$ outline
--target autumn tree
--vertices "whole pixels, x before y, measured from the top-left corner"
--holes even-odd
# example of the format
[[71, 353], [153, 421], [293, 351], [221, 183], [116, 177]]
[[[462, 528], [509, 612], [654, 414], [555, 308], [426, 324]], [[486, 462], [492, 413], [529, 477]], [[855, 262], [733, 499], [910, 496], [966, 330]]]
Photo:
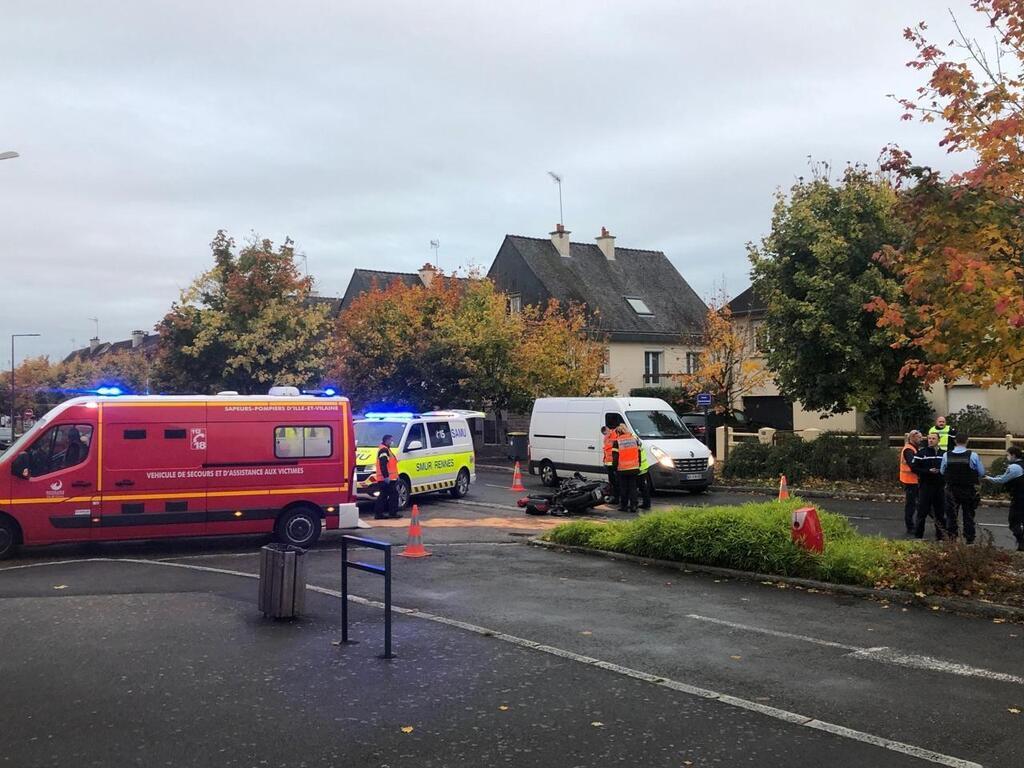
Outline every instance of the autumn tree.
[[[37, 419], [67, 397], [60, 390], [59, 382], [56, 375], [57, 367], [51, 363], [48, 357], [44, 355], [22, 359], [15, 370], [15, 396], [14, 411], [19, 421], [24, 411], [31, 410]], [[9, 370], [6, 375], [0, 377], [0, 412], [8, 416], [11, 412], [11, 380]]]
[[753, 334], [734, 323], [727, 296], [720, 294], [709, 301], [699, 343], [701, 349], [697, 372], [676, 376], [684, 390], [693, 398], [703, 392], [711, 393], [713, 400], [713, 410], [721, 415], [731, 413], [742, 401], [742, 397], [751, 393], [771, 380], [771, 374], [761, 362]]
[[896, 214], [897, 193], [885, 179], [861, 167], [851, 166], [846, 169], [839, 183], [831, 183], [821, 167], [811, 180], [799, 180], [786, 196], [779, 192], [773, 214], [771, 232], [759, 246], [749, 245], [754, 291], [766, 301], [767, 366], [775, 375], [781, 394], [812, 410], [841, 414], [854, 408], [877, 411], [884, 424], [888, 410], [901, 410], [907, 400], [916, 400], [920, 383], [899, 378], [909, 354], [893, 347], [896, 337], [890, 328], [877, 326], [874, 316], [864, 308], [873, 296], [894, 297], [901, 289], [893, 273], [872, 257], [884, 247], [900, 245], [906, 233]]
[[971, 167], [948, 177], [913, 163], [910, 153], [898, 148], [888, 148], [886, 161], [905, 189], [900, 211], [909, 231], [902, 248], [893, 243], [881, 250], [878, 261], [901, 277], [902, 293], [895, 296], [878, 295], [868, 306], [878, 313], [878, 325], [894, 334], [896, 345], [911, 352], [902, 372], [930, 381], [968, 377], [980, 384], [1024, 385], [1024, 0], [976, 0], [970, 5], [986, 18], [995, 38], [991, 51], [962, 33], [946, 49], [929, 40], [925, 23], [904, 32], [917, 51], [909, 66], [928, 75], [914, 97], [901, 99], [905, 118], [944, 124], [942, 144], [950, 153], [969, 156]]
[[244, 393], [261, 392], [273, 385], [311, 386], [321, 382], [330, 353], [330, 325], [326, 305], [311, 301], [313, 279], [301, 276], [295, 262], [294, 244], [289, 238], [276, 248], [271, 241], [254, 236], [237, 250], [234, 239], [219, 230], [211, 244], [214, 266], [199, 277], [181, 295], [157, 326], [160, 336], [156, 374], [172, 392], [212, 392], [226, 388]]
[[148, 393], [153, 383], [152, 376], [152, 361], [143, 353], [125, 350], [104, 354], [95, 358], [85, 358], [75, 357], [54, 367], [53, 378], [67, 394], [72, 395], [91, 390], [106, 385], [115, 385], [130, 393]]

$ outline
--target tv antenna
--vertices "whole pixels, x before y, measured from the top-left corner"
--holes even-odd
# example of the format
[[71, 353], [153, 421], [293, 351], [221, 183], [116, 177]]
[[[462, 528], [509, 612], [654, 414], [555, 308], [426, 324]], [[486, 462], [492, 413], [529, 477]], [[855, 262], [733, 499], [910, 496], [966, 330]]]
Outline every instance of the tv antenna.
[[308, 278], [308, 257], [305, 253], [301, 253], [299, 257], [302, 261], [303, 265], [303, 271], [304, 277]]
[[93, 317], [87, 318], [95, 324], [95, 338], [99, 339], [100, 336], [99, 319], [99, 318]]
[[562, 176], [552, 171], [548, 171], [549, 176], [554, 180], [558, 187], [559, 203], [559, 224], [564, 225], [564, 220], [562, 200]]
[[435, 267], [439, 267], [439, 261], [438, 257], [440, 244], [439, 239], [430, 239], [430, 247], [434, 252], [433, 260], [432, 262]]

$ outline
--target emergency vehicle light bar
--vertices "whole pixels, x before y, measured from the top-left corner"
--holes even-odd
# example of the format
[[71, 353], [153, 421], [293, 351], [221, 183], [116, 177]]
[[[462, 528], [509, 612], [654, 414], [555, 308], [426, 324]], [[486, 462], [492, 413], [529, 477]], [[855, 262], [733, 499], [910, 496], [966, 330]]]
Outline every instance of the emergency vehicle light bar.
[[416, 414], [409, 412], [371, 412], [364, 414], [364, 418], [369, 419], [412, 419], [416, 417]]

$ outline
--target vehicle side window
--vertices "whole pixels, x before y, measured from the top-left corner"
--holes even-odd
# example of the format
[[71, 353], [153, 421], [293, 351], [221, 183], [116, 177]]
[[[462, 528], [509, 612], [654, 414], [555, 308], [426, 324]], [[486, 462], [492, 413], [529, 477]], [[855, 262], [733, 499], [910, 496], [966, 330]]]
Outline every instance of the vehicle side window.
[[52, 427], [37, 439], [28, 450], [30, 472], [32, 476], [40, 476], [80, 464], [87, 458], [93, 433], [93, 426], [83, 424], [65, 424]]
[[424, 424], [420, 423], [411, 425], [404, 444], [404, 450], [409, 452], [409, 444], [415, 441], [420, 441], [422, 449], [427, 447]]
[[332, 429], [328, 426], [277, 426], [274, 431], [274, 449], [276, 458], [321, 458], [331, 456], [333, 451]]
[[435, 448], [452, 446], [453, 442], [448, 422], [433, 422], [428, 424], [428, 429], [431, 447]]
[[621, 424], [623, 421], [622, 414], [610, 412], [605, 414], [605, 426], [612, 430]]

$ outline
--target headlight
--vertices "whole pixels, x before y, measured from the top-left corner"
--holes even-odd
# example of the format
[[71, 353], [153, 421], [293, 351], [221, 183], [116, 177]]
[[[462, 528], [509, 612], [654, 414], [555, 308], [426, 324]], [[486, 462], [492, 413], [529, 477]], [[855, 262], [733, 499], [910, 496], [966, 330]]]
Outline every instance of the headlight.
[[650, 453], [661, 466], [668, 468], [674, 468], [674, 462], [672, 458], [661, 449], [656, 446], [652, 446], [648, 449]]
[[713, 453], [709, 453], [708, 460], [708, 467], [713, 467], [715, 463], [715, 457]]

